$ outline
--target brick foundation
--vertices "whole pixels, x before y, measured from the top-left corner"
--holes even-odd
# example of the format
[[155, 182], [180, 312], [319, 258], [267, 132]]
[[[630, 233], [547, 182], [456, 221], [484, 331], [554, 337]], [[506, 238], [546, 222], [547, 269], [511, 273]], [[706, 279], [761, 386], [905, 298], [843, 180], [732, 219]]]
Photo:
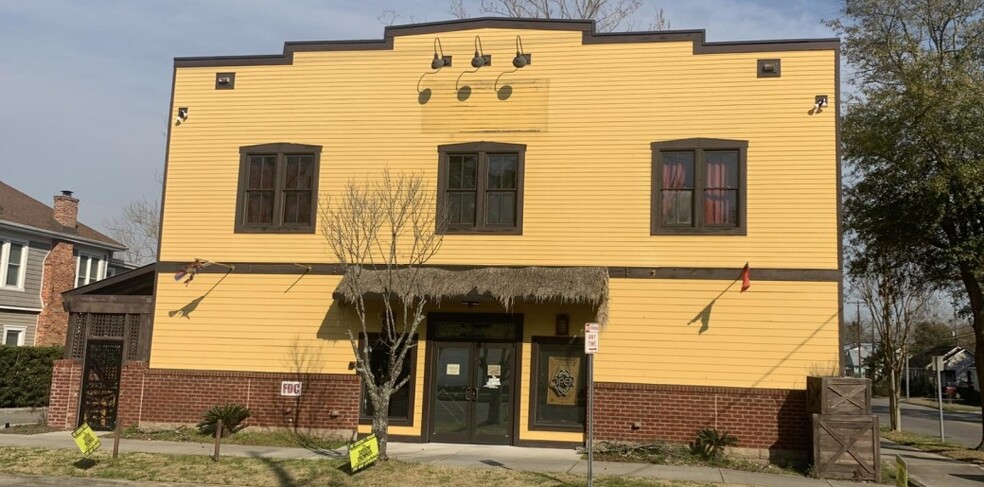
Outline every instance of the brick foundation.
[[[214, 405], [237, 403], [248, 407], [253, 413], [246, 424], [256, 427], [294, 427], [323, 430], [349, 436], [357, 429], [360, 392], [360, 382], [358, 376], [341, 374], [304, 374], [158, 369], [148, 369], [146, 362], [128, 362], [123, 368], [121, 379], [118, 418], [124, 426], [137, 425], [141, 426], [194, 424], [200, 421], [205, 410]], [[81, 363], [64, 360], [56, 364], [52, 388], [52, 400], [49, 412], [49, 424], [67, 429], [76, 426], [81, 380]], [[300, 398], [279, 396], [282, 380], [301, 380], [305, 386]]]
[[596, 437], [600, 439], [628, 441], [639, 441], [657, 439], [673, 443], [687, 443], [694, 440], [697, 431], [703, 428], [714, 428], [731, 433], [739, 439], [739, 448], [794, 452], [806, 452], [809, 447], [810, 426], [806, 409], [806, 391], [795, 390], [759, 389], [614, 383], [596, 383], [595, 404]]

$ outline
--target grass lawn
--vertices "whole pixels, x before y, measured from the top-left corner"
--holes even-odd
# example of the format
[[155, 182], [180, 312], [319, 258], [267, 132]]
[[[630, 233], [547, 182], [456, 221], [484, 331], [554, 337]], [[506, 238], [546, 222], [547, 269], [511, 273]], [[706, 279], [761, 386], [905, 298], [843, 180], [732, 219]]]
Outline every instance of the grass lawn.
[[[335, 449], [345, 446], [346, 442], [333, 439], [326, 439], [301, 432], [294, 432], [287, 430], [261, 431], [254, 431], [247, 429], [222, 438], [222, 443], [242, 445], [292, 447], [320, 450]], [[129, 439], [205, 443], [209, 444], [214, 443], [214, 438], [200, 433], [195, 428], [181, 428], [176, 430], [146, 431], [130, 428], [121, 431], [121, 438]], [[102, 437], [111, 437], [113, 433], [103, 433]]]
[[[352, 475], [347, 472], [347, 462], [337, 459], [293, 460], [224, 457], [217, 463], [204, 456], [186, 456], [133, 453], [122, 454], [114, 461], [106, 451], [97, 451], [90, 459], [82, 460], [78, 452], [63, 450], [0, 448], [0, 472], [11, 474], [84, 477], [143, 481], [186, 482], [257, 487], [356, 486], [401, 485], [426, 486], [451, 485], [490, 485], [498, 487], [541, 486], [578, 486], [587, 484], [583, 477], [561, 474], [542, 474], [501, 469], [474, 469], [424, 465], [394, 461], [384, 462]], [[594, 483], [601, 487], [708, 487], [722, 485], [717, 484], [614, 477], [597, 477]]]
[[880, 435], [884, 438], [900, 444], [917, 448], [921, 450], [938, 454], [952, 458], [977, 464], [984, 464], [984, 451], [979, 451], [970, 449], [947, 442], [941, 443], [938, 438], [931, 437], [908, 432], [894, 432], [883, 426]]
[[[981, 407], [962, 404], [948, 403], [944, 400], [943, 405], [943, 410], [948, 412], [969, 413], [981, 413]], [[938, 404], [935, 399], [923, 398], [911, 398], [909, 399], [902, 399], [902, 403], [906, 403], [934, 408], [938, 408]]]
[[16, 425], [9, 428], [0, 428], [0, 434], [13, 434], [32, 435], [57, 431], [60, 429], [50, 427], [42, 423], [37, 423], [35, 424]]

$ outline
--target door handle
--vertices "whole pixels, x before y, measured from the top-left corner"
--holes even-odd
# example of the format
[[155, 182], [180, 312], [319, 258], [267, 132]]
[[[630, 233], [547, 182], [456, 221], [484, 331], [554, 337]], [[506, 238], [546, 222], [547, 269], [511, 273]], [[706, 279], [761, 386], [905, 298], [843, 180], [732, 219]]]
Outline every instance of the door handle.
[[477, 399], [478, 393], [478, 389], [469, 387], [465, 389], [465, 400], [468, 401], [476, 401]]

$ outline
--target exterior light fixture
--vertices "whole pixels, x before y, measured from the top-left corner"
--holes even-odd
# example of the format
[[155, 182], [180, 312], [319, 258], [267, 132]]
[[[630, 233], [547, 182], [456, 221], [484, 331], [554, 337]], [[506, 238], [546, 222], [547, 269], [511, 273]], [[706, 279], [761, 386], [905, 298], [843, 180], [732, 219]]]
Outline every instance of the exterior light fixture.
[[491, 59], [491, 55], [486, 55], [483, 50], [481, 41], [479, 36], [475, 36], [475, 51], [474, 56], [471, 62], [472, 67], [477, 69], [486, 66], [490, 66], [492, 61]]
[[516, 56], [513, 60], [513, 65], [517, 70], [531, 64], [531, 54], [524, 53], [521, 38], [518, 34], [516, 37]]
[[809, 112], [810, 115], [817, 114], [822, 112], [824, 108], [827, 108], [828, 104], [828, 95], [816, 95], [815, 102], [813, 106]]
[[187, 107], [179, 107], [177, 114], [175, 118], [175, 125], [179, 125], [187, 120], [189, 108]]
[[452, 64], [452, 56], [445, 56], [443, 52], [443, 48], [439, 38], [434, 38], [434, 57], [430, 67], [435, 70], [439, 70], [444, 67], [450, 67]]

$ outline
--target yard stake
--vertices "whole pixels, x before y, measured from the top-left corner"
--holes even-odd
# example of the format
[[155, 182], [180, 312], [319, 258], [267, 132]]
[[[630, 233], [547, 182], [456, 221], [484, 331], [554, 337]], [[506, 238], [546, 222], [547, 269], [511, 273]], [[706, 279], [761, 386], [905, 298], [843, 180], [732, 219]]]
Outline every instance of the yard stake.
[[117, 459], [118, 455], [119, 447], [121, 432], [121, 424], [119, 420], [117, 420], [114, 429], [114, 440], [112, 456], [113, 459]]
[[219, 459], [221, 438], [223, 426], [223, 422], [221, 418], [217, 420], [215, 436], [214, 450], [214, 454], [213, 459], [216, 463]]

